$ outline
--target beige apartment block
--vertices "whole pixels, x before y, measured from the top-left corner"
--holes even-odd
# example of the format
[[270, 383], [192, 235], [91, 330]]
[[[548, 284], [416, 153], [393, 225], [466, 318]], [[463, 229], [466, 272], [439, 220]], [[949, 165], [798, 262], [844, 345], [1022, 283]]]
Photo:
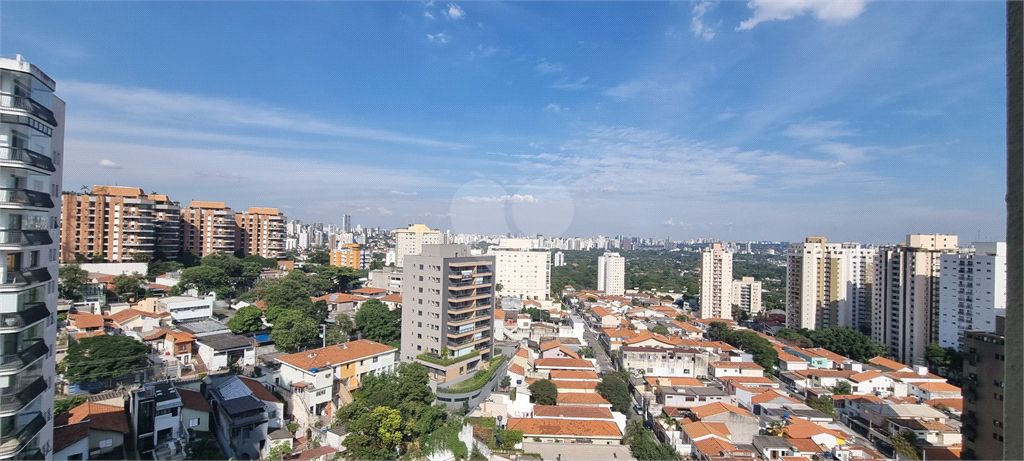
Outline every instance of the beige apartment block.
[[435, 245], [441, 243], [441, 234], [439, 230], [431, 229], [423, 224], [411, 224], [405, 229], [398, 229], [394, 231], [395, 243], [396, 267], [400, 269], [403, 268], [405, 256], [420, 254], [423, 245]]
[[235, 223], [237, 227], [235, 231], [235, 237], [237, 249], [241, 249], [246, 253], [274, 259], [281, 257], [284, 253], [286, 225], [286, 217], [275, 208], [268, 208], [250, 207], [247, 212], [235, 213]]
[[737, 305], [752, 316], [760, 314], [764, 309], [761, 301], [762, 287], [762, 283], [756, 280], [752, 277], [744, 277], [740, 280], [734, 280], [732, 284], [732, 304]]
[[74, 261], [76, 253], [91, 258], [102, 255], [107, 261], [122, 262], [157, 256], [176, 257], [180, 246], [178, 235], [180, 216], [176, 205], [164, 195], [144, 193], [141, 188], [97, 185], [88, 193], [63, 193], [61, 244], [61, 262]]
[[620, 296], [624, 294], [625, 290], [625, 258], [614, 252], [607, 252], [598, 258], [598, 276], [597, 285], [599, 290], [610, 296]]
[[732, 283], [733, 279], [732, 272], [732, 253], [725, 250], [720, 243], [714, 243], [711, 248], [702, 251], [701, 258], [700, 318], [717, 318], [732, 319]]
[[791, 328], [803, 328], [814, 329], [841, 326], [857, 329], [871, 325], [871, 288], [873, 283], [875, 248], [862, 247], [859, 243], [828, 243], [826, 237], [812, 236], [806, 238], [805, 242], [792, 245], [787, 251], [787, 284], [786, 297], [787, 325]]
[[541, 247], [535, 239], [500, 239], [497, 247], [489, 249], [487, 254], [495, 257], [495, 271], [497, 282], [501, 287], [500, 296], [512, 296], [527, 300], [550, 300], [551, 272], [551, 253], [549, 248]]
[[229, 208], [222, 202], [192, 201], [189, 206], [181, 210], [182, 222], [182, 237], [183, 251], [193, 251], [200, 257], [218, 252], [231, 253], [238, 247], [236, 237], [236, 213]]

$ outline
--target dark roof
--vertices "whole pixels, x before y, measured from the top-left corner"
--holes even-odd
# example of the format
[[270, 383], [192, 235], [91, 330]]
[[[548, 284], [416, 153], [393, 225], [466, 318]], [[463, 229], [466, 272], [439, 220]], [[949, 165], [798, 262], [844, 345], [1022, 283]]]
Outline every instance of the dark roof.
[[252, 347], [252, 343], [249, 338], [231, 333], [223, 333], [197, 338], [197, 342], [212, 348], [217, 351], [234, 349], [248, 347]]
[[279, 429], [274, 431], [268, 434], [268, 438], [272, 440], [276, 440], [291, 439], [295, 435], [288, 431], [284, 427]]
[[279, 399], [260, 382], [249, 378], [239, 376], [239, 378], [252, 392], [255, 397], [263, 401], [281, 403], [281, 400]]
[[147, 384], [147, 387], [152, 387], [155, 394], [155, 402], [162, 402], [179, 399], [179, 395], [175, 387], [168, 380], [163, 382], [159, 382]]
[[250, 395], [229, 400], [222, 401], [221, 405], [230, 415], [237, 415], [254, 410], [263, 409], [264, 407], [261, 401]]
[[207, 400], [203, 397], [201, 393], [187, 389], [178, 389], [178, 392], [183, 402], [184, 407], [193, 410], [212, 413], [213, 411]]
[[89, 433], [89, 422], [85, 421], [78, 423], [70, 424], [54, 428], [54, 447], [53, 449], [55, 453], [60, 451], [83, 439], [88, 437]]
[[225, 324], [213, 319], [202, 319], [183, 322], [175, 322], [174, 326], [180, 330], [194, 334], [199, 335], [225, 330], [229, 331], [228, 327]]

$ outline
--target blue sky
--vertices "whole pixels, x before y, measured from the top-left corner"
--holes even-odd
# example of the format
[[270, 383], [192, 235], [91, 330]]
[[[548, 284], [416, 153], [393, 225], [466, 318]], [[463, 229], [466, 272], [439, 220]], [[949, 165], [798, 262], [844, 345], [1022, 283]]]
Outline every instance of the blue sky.
[[58, 81], [58, 94], [67, 102], [64, 189], [96, 184], [134, 185], [181, 200], [219, 200], [238, 210], [253, 206], [279, 207], [289, 218], [340, 223], [343, 213], [362, 225], [396, 227], [415, 221], [456, 232], [642, 236], [799, 241], [809, 234], [869, 243], [899, 242], [906, 233], [955, 233], [964, 241], [1005, 238], [1005, 3], [997, 2], [758, 1], [744, 2], [640, 2], [163, 3], [3, 3], [0, 54], [21, 54]]

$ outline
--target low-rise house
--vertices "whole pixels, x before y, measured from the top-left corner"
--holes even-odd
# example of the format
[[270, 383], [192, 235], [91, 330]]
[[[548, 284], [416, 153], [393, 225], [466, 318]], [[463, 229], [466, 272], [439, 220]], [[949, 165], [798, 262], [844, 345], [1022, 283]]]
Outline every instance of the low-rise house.
[[380, 298], [380, 301], [384, 303], [391, 310], [402, 310], [402, 295], [397, 293], [392, 293]]
[[615, 422], [603, 420], [585, 420], [553, 418], [549, 419], [523, 418], [508, 418], [507, 429], [522, 431], [524, 440], [538, 439], [542, 442], [551, 443], [587, 443], [607, 445], [619, 445], [622, 438], [622, 432]]
[[[121, 407], [90, 402], [86, 402], [54, 418], [54, 428], [66, 427], [60, 431], [61, 440], [56, 440], [57, 428], [55, 432], [55, 459], [61, 459], [56, 456], [58, 452], [70, 455], [82, 453], [81, 449], [87, 444], [87, 455], [84, 459], [126, 459], [125, 440], [131, 431], [125, 409]], [[37, 431], [47, 424], [43, 418], [39, 417]], [[81, 427], [87, 427], [87, 442], [82, 442], [81, 433], [86, 430]], [[29, 425], [35, 425], [37, 420], [33, 420]], [[56, 449], [60, 445], [64, 445], [60, 450]]]
[[169, 381], [153, 383], [148, 383], [130, 394], [129, 406], [135, 443], [134, 444], [138, 459], [154, 459], [158, 460], [171, 459], [184, 460], [184, 451], [190, 438], [182, 422], [182, 409], [184, 404], [174, 385]]
[[213, 410], [211, 406], [204, 396], [199, 392], [183, 388], [177, 388], [177, 391], [183, 403], [181, 420], [189, 434], [190, 439], [210, 433], [210, 424], [213, 414]]
[[784, 350], [778, 350], [778, 357], [776, 361], [777, 368], [781, 371], [793, 371], [806, 370], [810, 366], [810, 362], [803, 358], [787, 352]]
[[156, 312], [165, 312], [170, 313], [172, 318], [175, 322], [179, 322], [212, 318], [213, 314], [213, 304], [216, 298], [213, 294], [202, 297], [182, 296], [176, 296], [161, 298], [157, 298], [156, 305]]
[[89, 459], [89, 453], [90, 449], [89, 442], [89, 420], [76, 423], [59, 425], [55, 422], [53, 442], [53, 459], [63, 460], [65, 459], [70, 460], [74, 459], [83, 460]]
[[[845, 445], [849, 436], [841, 431], [823, 426], [807, 420], [798, 418], [792, 417], [785, 419], [786, 425], [783, 429], [784, 436], [789, 439], [809, 439], [820, 446], [826, 447], [826, 451], [830, 451], [832, 447], [839, 445]], [[791, 440], [791, 443], [800, 443]]]
[[609, 401], [599, 394], [593, 393], [560, 393], [557, 397], [556, 402], [558, 406], [565, 405], [594, 406], [611, 408], [611, 404]]
[[753, 436], [759, 434], [759, 419], [748, 411], [736, 406], [720, 402], [715, 402], [691, 408], [691, 419], [695, 421], [724, 423], [729, 430], [731, 435], [730, 440], [734, 443], [749, 444]]
[[161, 315], [134, 309], [126, 309], [115, 313], [110, 314], [108, 317], [115, 327], [122, 330], [149, 331], [158, 328], [161, 324], [163, 318]]
[[385, 289], [373, 287], [364, 287], [352, 290], [351, 291], [352, 294], [366, 298], [380, 299], [384, 297], [388, 294], [388, 291]]
[[593, 319], [597, 322], [599, 322], [602, 328], [616, 328], [620, 323], [620, 318], [618, 315], [614, 314], [606, 308], [601, 306], [595, 306], [591, 309], [590, 313]]
[[227, 369], [233, 364], [240, 366], [250, 366], [255, 365], [255, 346], [251, 338], [228, 332], [199, 337], [195, 341], [199, 355], [208, 369], [214, 371]]
[[190, 333], [159, 328], [149, 332], [142, 338], [144, 343], [148, 344], [154, 350], [158, 353], [164, 355], [174, 355], [181, 363], [186, 364], [190, 363], [196, 346], [195, 345], [196, 336]]
[[207, 400], [211, 401], [215, 422], [215, 435], [222, 452], [228, 457], [240, 459], [260, 459], [267, 448], [268, 420], [268, 410], [263, 401], [253, 395], [252, 390], [236, 376], [232, 375], [205, 378]]
[[89, 337], [106, 334], [107, 320], [104, 316], [90, 313], [70, 313], [67, 317], [69, 333], [79, 339]]
[[[681, 425], [680, 429], [681, 435], [679, 442], [676, 446], [679, 453], [684, 456], [698, 456], [702, 454], [699, 449], [695, 449], [694, 445], [709, 439], [715, 439], [727, 445], [732, 445], [729, 441], [730, 435], [729, 428], [723, 423], [689, 422]], [[701, 447], [710, 448], [712, 444], [705, 443], [701, 443]]]
[[709, 374], [716, 378], [731, 377], [764, 377], [764, 368], [757, 364], [752, 362], [715, 361], [709, 365]]
[[685, 347], [667, 347], [633, 346], [624, 345], [620, 348], [622, 355], [622, 367], [626, 369], [641, 370], [647, 374], [658, 376], [681, 377], [696, 377], [706, 374], [708, 360], [706, 355], [697, 349]]
[[585, 359], [563, 358], [551, 358], [545, 359], [541, 358], [534, 361], [534, 368], [536, 372], [545, 373], [549, 373], [553, 370], [568, 370], [591, 371], [595, 371], [595, 365], [591, 360]]
[[238, 377], [252, 392], [253, 396], [262, 401], [267, 411], [268, 423], [268, 430], [271, 431], [284, 427], [284, 420], [285, 416], [284, 409], [284, 402], [277, 398], [268, 387], [259, 381], [242, 376]]
[[762, 435], [753, 436], [752, 444], [763, 460], [779, 460], [793, 455], [796, 449], [786, 438], [780, 436]]
[[922, 400], [945, 399], [953, 399], [961, 397], [961, 389], [946, 382], [917, 382], [908, 385], [908, 392], [910, 396], [916, 397]]
[[892, 387], [893, 381], [891, 378], [876, 370], [868, 370], [852, 375], [847, 379], [851, 385], [851, 392], [856, 395], [880, 395], [887, 394]]

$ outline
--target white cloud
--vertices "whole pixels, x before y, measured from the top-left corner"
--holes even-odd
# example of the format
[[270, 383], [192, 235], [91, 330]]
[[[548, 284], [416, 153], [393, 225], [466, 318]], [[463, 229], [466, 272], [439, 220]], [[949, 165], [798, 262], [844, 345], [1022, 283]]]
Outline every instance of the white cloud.
[[443, 44], [449, 43], [446, 34], [442, 33], [436, 34], [427, 34], [427, 36], [430, 41], [437, 42]]
[[412, 191], [414, 192], [408, 192], [397, 190], [391, 190], [390, 193], [391, 195], [404, 196], [416, 196], [418, 192]]
[[559, 72], [563, 71], [563, 66], [559, 64], [550, 62], [545, 59], [541, 59], [539, 63], [536, 65], [536, 69], [539, 73], [543, 74], [547, 74]]
[[496, 53], [498, 50], [497, 48], [490, 46], [484, 47], [481, 43], [477, 48], [480, 57], [488, 57]]
[[819, 20], [835, 23], [840, 23], [854, 19], [866, 9], [867, 0], [749, 0], [748, 7], [755, 10], [752, 17], [740, 23], [736, 30], [750, 30], [762, 22], [771, 21], [785, 21], [809, 13], [813, 14]]
[[102, 159], [98, 162], [101, 167], [115, 169], [120, 169], [120, 166], [116, 163], [107, 159]]
[[474, 203], [534, 203], [538, 202], [537, 198], [532, 195], [528, 194], [523, 195], [519, 194], [514, 194], [512, 195], [505, 195], [494, 197], [467, 196], [462, 198], [465, 200]]
[[455, 20], [461, 19], [465, 17], [465, 13], [463, 9], [454, 3], [449, 3], [446, 12], [447, 16], [452, 19], [457, 19]]
[[558, 111], [567, 110], [569, 109], [567, 107], [563, 107], [553, 103], [549, 103], [545, 108], [546, 110], [550, 110], [558, 112]]
[[695, 5], [692, 11], [691, 26], [691, 31], [699, 38], [709, 41], [715, 36], [715, 31], [713, 27], [704, 23], [703, 17], [710, 9], [714, 7], [714, 2], [706, 1], [701, 1]]
[[424, 11], [424, 16], [429, 19], [434, 20], [435, 18], [430, 12]]
[[394, 214], [393, 213], [393, 211], [389, 209], [383, 207], [379, 207], [377, 210], [380, 215], [385, 215], [385, 216]]
[[573, 91], [594, 87], [594, 85], [586, 83], [591, 79], [589, 77], [585, 76], [575, 80], [564, 78], [555, 83], [551, 84], [549, 88]]
[[867, 160], [867, 151], [871, 148], [862, 146], [854, 146], [849, 144], [830, 142], [818, 146], [819, 150], [831, 155], [840, 161], [843, 165], [851, 163], [857, 163]]
[[794, 137], [809, 140], [820, 140], [851, 136], [855, 134], [854, 130], [850, 129], [847, 123], [842, 121], [826, 121], [798, 124], [791, 124], [782, 134], [786, 136]]
[[673, 226], [674, 224], [674, 223], [673, 219], [670, 218], [662, 222], [662, 224], [668, 226]]

